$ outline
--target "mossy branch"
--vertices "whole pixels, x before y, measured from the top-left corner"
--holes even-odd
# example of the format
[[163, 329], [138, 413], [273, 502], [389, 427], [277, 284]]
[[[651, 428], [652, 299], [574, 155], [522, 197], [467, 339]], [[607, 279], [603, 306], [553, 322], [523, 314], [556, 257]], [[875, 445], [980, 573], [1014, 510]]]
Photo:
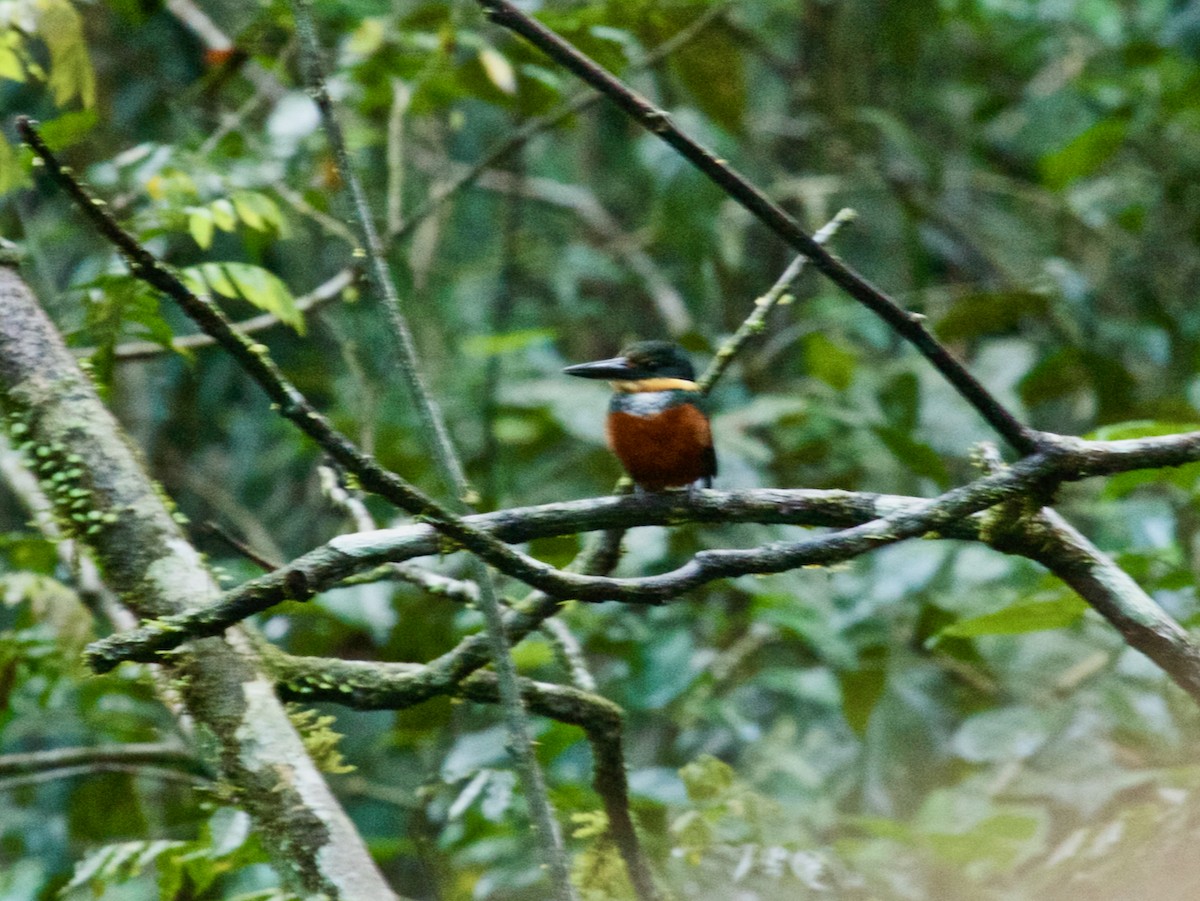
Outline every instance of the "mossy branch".
[[[622, 856], [639, 901], [656, 901], [661, 897], [642, 849], [630, 814], [629, 793], [622, 748], [623, 714], [618, 706], [597, 695], [579, 689], [521, 678], [518, 683], [522, 699], [530, 712], [584, 729], [593, 754], [593, 785], [603, 803], [609, 826], [609, 833]], [[266, 659], [283, 697], [301, 702], [328, 701], [359, 710], [402, 710], [428, 698], [422, 690], [414, 691], [424, 667], [412, 664], [341, 660], [334, 658], [298, 657], [267, 648]], [[494, 673], [476, 672], [447, 688], [446, 694], [490, 704], [500, 702], [498, 681]]]

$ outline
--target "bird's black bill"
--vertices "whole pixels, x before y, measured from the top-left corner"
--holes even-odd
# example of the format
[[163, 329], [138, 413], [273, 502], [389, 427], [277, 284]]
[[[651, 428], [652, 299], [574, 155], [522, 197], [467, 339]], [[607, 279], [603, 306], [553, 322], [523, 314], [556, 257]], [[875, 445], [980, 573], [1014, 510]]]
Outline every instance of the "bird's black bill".
[[585, 378], [621, 381], [640, 377], [639, 368], [635, 366], [625, 357], [617, 357], [608, 359], [573, 365], [563, 369], [564, 374]]

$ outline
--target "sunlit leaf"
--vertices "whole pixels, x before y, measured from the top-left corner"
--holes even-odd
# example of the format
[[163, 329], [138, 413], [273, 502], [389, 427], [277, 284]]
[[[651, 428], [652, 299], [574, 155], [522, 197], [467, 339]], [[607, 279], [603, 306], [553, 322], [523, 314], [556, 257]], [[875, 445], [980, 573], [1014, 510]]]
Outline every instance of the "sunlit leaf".
[[1132, 439], [1189, 433], [1200, 430], [1200, 422], [1189, 422], [1146, 420], [1136, 420], [1124, 422], [1114, 423], [1097, 428], [1084, 437], [1099, 441], [1110, 441]]
[[88, 51], [80, 15], [67, 0], [36, 0], [39, 36], [45, 41], [50, 53], [49, 86], [56, 104], [62, 107], [77, 96], [84, 107], [91, 107], [95, 100], [95, 77]]
[[94, 127], [98, 119], [95, 109], [86, 109], [67, 112], [49, 120], [43, 121], [39, 127], [40, 134], [50, 148], [56, 151], [67, 148], [85, 139]]
[[4, 40], [8, 35], [17, 36], [17, 32], [11, 31], [6, 34], [0, 34], [0, 78], [21, 82], [25, 81], [25, 70], [20, 58], [15, 51], [10, 42]]
[[485, 357], [496, 356], [521, 350], [533, 345], [546, 342], [552, 339], [556, 334], [553, 329], [526, 329], [517, 331], [491, 335], [474, 335], [461, 342], [464, 352], [474, 357]]
[[200, 248], [207, 249], [211, 246], [214, 232], [214, 220], [211, 210], [207, 208], [195, 208], [188, 214], [188, 229], [190, 234]]
[[735, 772], [727, 763], [709, 755], [702, 755], [680, 769], [679, 774], [686, 788], [689, 797], [694, 801], [713, 800], [728, 792], [734, 783]]
[[234, 232], [237, 222], [237, 214], [232, 202], [224, 197], [210, 204], [212, 220], [217, 227], [226, 232]]
[[281, 321], [303, 335], [304, 327], [303, 316], [297, 308], [294, 296], [279, 278], [262, 267], [236, 262], [221, 263], [210, 262], [191, 267], [183, 271], [183, 276], [191, 288], [203, 291], [207, 289], [225, 297], [245, 300], [257, 307], [276, 316]]
[[489, 80], [500, 90], [506, 94], [512, 95], [516, 93], [517, 87], [516, 73], [507, 58], [493, 48], [485, 47], [479, 50], [479, 60]]
[[248, 191], [238, 191], [231, 195], [230, 199], [239, 218], [250, 227], [259, 231], [282, 230], [284, 221], [278, 206], [268, 197], [260, 192]]
[[7, 142], [2, 134], [0, 134], [0, 196], [14, 189], [31, 185], [26, 166], [22, 163], [22, 155]]

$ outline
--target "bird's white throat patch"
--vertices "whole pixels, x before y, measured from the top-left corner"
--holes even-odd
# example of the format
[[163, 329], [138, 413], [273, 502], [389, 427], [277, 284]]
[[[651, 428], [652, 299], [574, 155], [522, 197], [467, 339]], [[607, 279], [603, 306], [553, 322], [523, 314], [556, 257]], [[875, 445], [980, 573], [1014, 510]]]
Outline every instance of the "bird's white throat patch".
[[655, 377], [638, 380], [619, 380], [611, 383], [615, 391], [633, 394], [638, 393], [680, 390], [687, 391], [698, 391], [699, 389], [695, 382], [687, 379], [671, 377]]

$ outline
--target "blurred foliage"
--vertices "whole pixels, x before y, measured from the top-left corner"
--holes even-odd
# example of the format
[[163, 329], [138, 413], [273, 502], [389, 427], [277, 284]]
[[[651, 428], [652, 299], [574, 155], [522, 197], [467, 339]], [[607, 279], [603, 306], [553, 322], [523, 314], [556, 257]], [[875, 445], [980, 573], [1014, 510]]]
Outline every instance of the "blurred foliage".
[[[656, 867], [679, 898], [1196, 898], [1200, 884], [1191, 848], [1200, 825], [1199, 723], [1192, 703], [1052, 578], [1026, 562], [950, 542], [910, 542], [846, 566], [717, 584], [660, 609], [583, 606], [565, 612], [604, 695], [624, 707], [634, 810]], [[815, 229], [845, 205], [861, 213], [836, 252], [927, 320], [983, 381], [1034, 427], [1112, 438], [1195, 428], [1200, 416], [1200, 253], [1200, 5], [1193, 0], [811, 0], [741, 3], [659, 67], [640, 66], [648, 51], [712, 8], [707, 0], [534, 3], [542, 20], [633, 83]], [[293, 301], [358, 259], [339, 222], [349, 211], [312, 103], [297, 81], [296, 43], [286, 2], [204, 4], [239, 52], [212, 53], [161, 3], [0, 1], [0, 235], [25, 244], [25, 273], [91, 367], [160, 482], [194, 524], [214, 521], [271, 559], [287, 559], [349, 527], [320, 492], [316, 454], [224, 357], [210, 350], [121, 364], [119, 343], [192, 332], [176, 311], [131, 281], [122, 262], [40, 181], [11, 131], [13, 114], [26, 112], [131, 230], [241, 319], [267, 309], [294, 326], [260, 335], [297, 384], [388, 466], [440, 494], [427, 443], [398, 381], [379, 311], [353, 290], [302, 319]], [[523, 122], [575, 94], [576, 83], [535, 51], [485, 23], [473, 2], [342, 0], [317, 4], [340, 116], [388, 245], [428, 378], [489, 508], [603, 494], [619, 471], [602, 444], [603, 387], [561, 378], [561, 365], [610, 354], [629, 338], [663, 336], [662, 284], [683, 294], [692, 325], [680, 338], [703, 361], [788, 263], [788, 251], [666, 148], [603, 104], [538, 134], [498, 166], [512, 178], [485, 178], [416, 223], [406, 218]], [[971, 477], [970, 449], [989, 432], [909, 348], [829, 285], [807, 275], [715, 394], [720, 487], [804, 486], [927, 495]], [[301, 715], [337, 770], [331, 779], [393, 885], [412, 898], [538, 899], [544, 890], [495, 711], [439, 700], [398, 714], [331, 709]], [[0, 781], [0, 898], [275, 898], [277, 883], [240, 818], [214, 795], [151, 773], [107, 772]], [[70, 570], [31, 528], [15, 496], [0, 498], [0, 753], [159, 739], [176, 731], [141, 667], [90, 677], [76, 661], [94, 626]], [[1184, 625], [1196, 625], [1197, 468], [1071, 486], [1062, 508]], [[295, 653], [425, 662], [481, 626], [478, 614], [402, 583], [350, 587], [260, 618], [265, 635]], [[630, 897], [599, 825], [586, 742], [575, 728], [538, 720], [537, 743], [587, 899]], [[701, 548], [760, 544], [796, 530], [742, 526], [632, 531], [620, 572], [657, 571]], [[549, 641], [533, 636], [516, 654], [526, 675], [565, 680]], [[232, 584], [255, 567], [198, 525], [192, 534]], [[566, 564], [577, 540], [535, 542], [543, 559]], [[432, 564], [458, 575], [461, 559]]]

